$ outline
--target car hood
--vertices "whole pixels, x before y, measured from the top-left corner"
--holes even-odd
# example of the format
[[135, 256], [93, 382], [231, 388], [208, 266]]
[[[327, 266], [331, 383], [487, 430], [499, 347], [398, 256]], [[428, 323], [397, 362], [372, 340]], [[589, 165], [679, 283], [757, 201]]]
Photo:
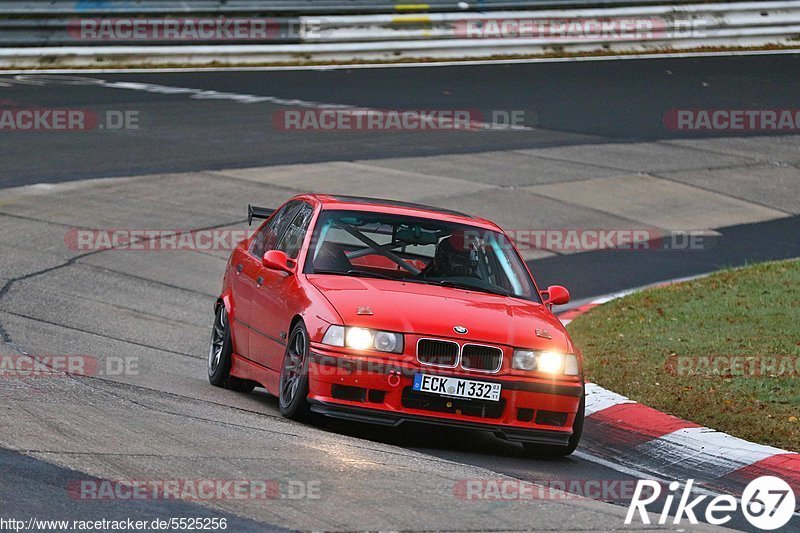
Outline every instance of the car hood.
[[[564, 327], [545, 306], [534, 302], [474, 291], [425, 284], [376, 279], [314, 274], [308, 276], [309, 281], [322, 292], [335, 308], [347, 326], [358, 326], [413, 334], [452, 338], [536, 349], [549, 349], [571, 352], [573, 347]], [[462, 336], [454, 332], [454, 326], [466, 327], [468, 332]], [[367, 307], [372, 311], [372, 315], [358, 314], [359, 307]], [[550, 335], [551, 339], [541, 336]]]

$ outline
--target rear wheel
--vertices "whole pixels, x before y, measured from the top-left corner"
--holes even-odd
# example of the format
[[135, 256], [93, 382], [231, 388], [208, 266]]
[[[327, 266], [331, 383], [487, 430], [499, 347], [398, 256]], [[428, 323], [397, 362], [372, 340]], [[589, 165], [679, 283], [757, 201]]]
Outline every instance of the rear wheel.
[[251, 381], [241, 379], [230, 375], [232, 347], [232, 343], [227, 312], [224, 305], [219, 305], [215, 317], [210, 340], [207, 367], [209, 381], [213, 386], [224, 387], [239, 392], [250, 392], [255, 388], [255, 384]]
[[308, 378], [309, 340], [307, 330], [302, 322], [298, 322], [293, 328], [289, 337], [280, 376], [279, 395], [279, 410], [284, 417], [296, 420], [306, 419], [310, 412], [307, 396], [309, 391]]
[[531, 443], [523, 443], [523, 447], [528, 454], [535, 457], [564, 457], [573, 453], [576, 449], [579, 443], [584, 425], [585, 411], [585, 397], [582, 397], [573, 426], [573, 433], [570, 438], [568, 444], [564, 446], [554, 445], [546, 445]]

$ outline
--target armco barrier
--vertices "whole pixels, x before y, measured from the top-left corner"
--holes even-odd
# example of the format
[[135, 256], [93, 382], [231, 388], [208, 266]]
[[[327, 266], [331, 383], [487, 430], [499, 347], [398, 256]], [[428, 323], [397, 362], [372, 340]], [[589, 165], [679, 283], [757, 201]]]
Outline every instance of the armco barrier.
[[[141, 45], [178, 44], [222, 44], [300, 43], [301, 21], [296, 17], [197, 17], [177, 19], [173, 17], [145, 18], [124, 18], [120, 16], [105, 18], [87, 16], [71, 18], [46, 18], [38, 19], [0, 18], [0, 46], [12, 47], [55, 46]], [[130, 23], [134, 21], [144, 23], [145, 29], [158, 35], [149, 35], [144, 39], [129, 35], [130, 31], [111, 37], [89, 38], [85, 27], [97, 26], [101, 21]], [[182, 22], [184, 38], [173, 39], [165, 38], [162, 31], [154, 32], [155, 22]], [[223, 27], [224, 22], [239, 24], [232, 29]], [[219, 20], [216, 28], [207, 28]], [[195, 26], [187, 28], [194, 21]]]
[[[439, 12], [454, 11], [458, 9], [485, 11], [512, 9], [534, 9], [550, 7], [578, 7], [658, 3], [653, 0], [419, 0], [398, 1], [376, 0], [77, 0], [1, 0], [0, 5], [0, 15], [26, 16], [31, 15], [65, 16], [95, 14], [106, 15], [137, 14], [141, 15], [168, 14], [250, 14], [275, 15], [369, 13], [418, 12], [422, 11]], [[670, 3], [690, 3], [692, 0], [679, 0]]]
[[[771, 38], [800, 39], [800, 1], [777, 1], [715, 4], [636, 6], [632, 7], [522, 11], [496, 11], [489, 13], [434, 13], [422, 15], [381, 15], [300, 17], [303, 42], [347, 42], [445, 39], [480, 39], [525, 40], [533, 46], [584, 44], [589, 40], [600, 44], [623, 40], [646, 46], [648, 41], [657, 41], [658, 46], [667, 46], [669, 41], [716, 39], [720, 37], [731, 39], [767, 36]], [[591, 22], [616, 20], [641, 25], [635, 30], [605, 32]]]
[[[285, 17], [271, 20], [273, 31], [267, 37], [251, 36], [241, 40], [225, 38], [187, 38], [159, 40], [116, 38], [77, 38], [62, 26], [82, 19], [64, 19], [55, 27], [49, 26], [50, 20], [29, 28], [40, 36], [26, 41], [20, 35], [14, 47], [0, 48], [0, 67], [151, 65], [176, 64], [250, 64], [319, 61], [360, 61], [437, 58], [448, 59], [476, 57], [611, 52], [631, 53], [682, 50], [701, 48], [760, 47], [771, 45], [800, 48], [800, 1], [780, 1], [641, 6], [524, 11], [465, 12]], [[12, 19], [0, 20], [0, 29], [21, 23]], [[230, 20], [230, 17], [209, 17], [203, 20]], [[601, 21], [613, 21], [606, 29]], [[118, 17], [102, 17], [111, 21]]]

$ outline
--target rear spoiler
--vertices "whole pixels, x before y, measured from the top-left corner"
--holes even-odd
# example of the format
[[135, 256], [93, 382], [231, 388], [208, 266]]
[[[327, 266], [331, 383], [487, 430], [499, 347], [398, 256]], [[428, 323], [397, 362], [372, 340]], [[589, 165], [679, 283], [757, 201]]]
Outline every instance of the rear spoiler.
[[259, 219], [266, 219], [270, 217], [276, 210], [272, 208], [267, 208], [255, 206], [248, 204], [248, 225], [251, 225], [254, 218]]

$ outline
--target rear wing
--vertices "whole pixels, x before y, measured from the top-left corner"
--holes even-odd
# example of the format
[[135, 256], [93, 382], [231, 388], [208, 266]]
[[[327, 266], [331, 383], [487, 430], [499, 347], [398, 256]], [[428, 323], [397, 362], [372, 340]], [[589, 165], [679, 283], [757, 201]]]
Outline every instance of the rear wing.
[[254, 218], [259, 219], [266, 219], [270, 217], [276, 210], [272, 208], [267, 208], [255, 206], [248, 204], [248, 225], [251, 225]]

